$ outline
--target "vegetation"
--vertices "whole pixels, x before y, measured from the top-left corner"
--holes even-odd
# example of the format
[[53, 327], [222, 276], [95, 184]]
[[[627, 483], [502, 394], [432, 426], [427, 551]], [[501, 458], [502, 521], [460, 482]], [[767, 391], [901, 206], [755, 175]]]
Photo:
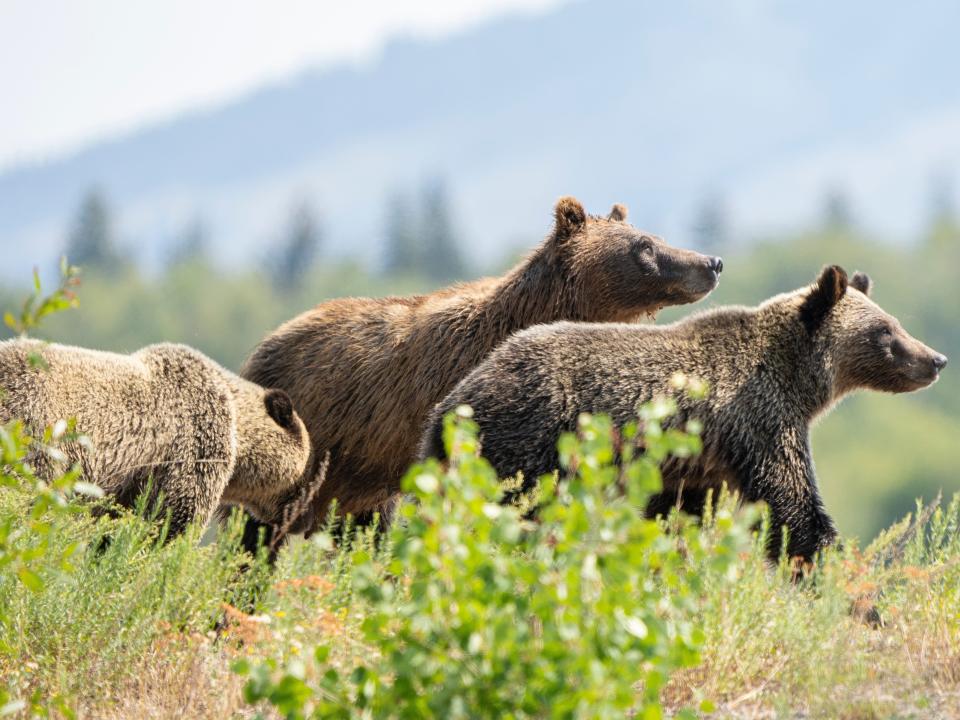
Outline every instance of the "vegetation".
[[[414, 272], [415, 265], [399, 258], [418, 235], [420, 225], [401, 197], [389, 215], [387, 236], [396, 239], [396, 271], [378, 273], [350, 260], [287, 263], [304, 276], [281, 283], [275, 273], [219, 270], [202, 249], [152, 275], [127, 264], [123, 270], [86, 268], [82, 309], [67, 316], [51, 318], [40, 333], [53, 340], [126, 353], [158, 340], [189, 343], [236, 370], [259, 340], [277, 325], [321, 301], [339, 296], [404, 294], [436, 287], [442, 282]], [[941, 488], [947, 496], [960, 489], [960, 446], [953, 440], [960, 435], [960, 371], [951, 363], [936, 386], [920, 393], [902, 396], [861, 395], [846, 401], [813, 431], [814, 454], [827, 505], [843, 533], [867, 540], [910, 510], [916, 497], [932, 498]], [[723, 253], [726, 267], [719, 289], [701, 307], [730, 303], [754, 304], [772, 295], [808, 283], [827, 260], [872, 274], [877, 302], [899, 318], [911, 333], [954, 359], [960, 357], [960, 337], [955, 330], [960, 294], [954, 269], [960, 265], [960, 226], [951, 212], [941, 210], [927, 235], [908, 247], [889, 246], [840, 223], [835, 209], [820, 228], [788, 237], [778, 237]], [[282, 235], [277, 257], [307, 246], [295, 242], [318, 231], [298, 205], [287, 237]], [[691, 307], [666, 310], [657, 321], [664, 322], [691, 312]], [[6, 307], [11, 307], [19, 293], [12, 288], [0, 293]], [[481, 275], [477, 269], [461, 275]]]
[[446, 473], [435, 460], [411, 470], [404, 483], [418, 503], [403, 507], [403, 521], [391, 532], [392, 550], [378, 566], [364, 549], [353, 553], [350, 563], [354, 598], [368, 608], [359, 630], [367, 652], [356, 666], [337, 670], [328, 661], [336, 647], [329, 642], [315, 648], [312, 678], [299, 657], [280, 674], [274, 673], [275, 661], [252, 670], [246, 661], [238, 669], [254, 676], [247, 687], [248, 700], [267, 699], [288, 717], [351, 717], [358, 712], [374, 717], [438, 718], [563, 717], [619, 718], [634, 708], [645, 718], [660, 717], [660, 691], [675, 669], [695, 665], [703, 633], [688, 619], [701, 601], [707, 574], [726, 572], [745, 540], [737, 535], [725, 510], [715, 536], [689, 527], [669, 537], [660, 525], [637, 514], [637, 508], [660, 483], [655, 458], [696, 451], [696, 438], [661, 431], [659, 421], [670, 409], [660, 406], [645, 409], [644, 457], [631, 458], [636, 427], [625, 431], [626, 463], [620, 472], [614, 464], [614, 443], [608, 420], [583, 418], [580, 441], [570, 436], [563, 440], [564, 465], [576, 469], [569, 482], [551, 488], [539, 499], [541, 523], [524, 522], [519, 509], [501, 504], [503, 488], [491, 467], [479, 456], [474, 434], [448, 419], [447, 442], [455, 450], [452, 466]]
[[[28, 460], [29, 451], [57, 456], [59, 443], [70, 441], [82, 441], [68, 422], [62, 421], [45, 431], [41, 438], [31, 438], [21, 422], [14, 420], [0, 427], [0, 491], [7, 489], [20, 493], [25, 501], [17, 514], [5, 513], [0, 520], [0, 572], [3, 576], [2, 586], [16, 586], [35, 592], [43, 591], [45, 570], [51, 565], [64, 571], [72, 569], [71, 558], [80, 547], [79, 543], [56, 544], [56, 522], [76, 509], [68, 503], [72, 495], [79, 493], [97, 497], [102, 494], [98, 488], [80, 480], [79, 468], [72, 468], [60, 477], [45, 481], [36, 476]], [[76, 270], [64, 262], [62, 268], [62, 283], [54, 292], [45, 296], [38, 275], [34, 279], [34, 293], [26, 300], [18, 317], [8, 312], [4, 319], [9, 328], [20, 335], [37, 326], [44, 317], [74, 305], [75, 297], [70, 288], [76, 284]], [[0, 715], [11, 714], [27, 707], [27, 702], [11, 692], [11, 688], [0, 685]], [[0, 625], [5, 629], [12, 628], [20, 617], [5, 604], [0, 602]], [[0, 640], [0, 651], [7, 651], [11, 646], [3, 636]], [[40, 357], [30, 360], [42, 365]], [[35, 694], [35, 704], [43, 696]], [[55, 697], [48, 702], [59, 702]]]
[[[74, 470], [48, 484], [33, 476], [27, 452], [55, 452], [62, 441], [82, 441], [67, 422], [31, 439], [16, 421], [0, 428], [0, 716], [31, 717], [589, 717], [954, 717], [960, 708], [960, 494], [943, 505], [937, 491], [957, 491], [959, 377], [948, 369], [939, 385], [923, 394], [850, 400], [814, 433], [814, 447], [828, 505], [846, 540], [803, 574], [786, 560], [774, 569], [765, 561], [763, 508], [740, 508], [723, 496], [700, 525], [677, 515], [659, 523], [645, 520], [638, 509], [659, 483], [658, 464], [668, 455], [698, 452], [697, 426], [666, 434], [659, 425], [672, 407], [660, 402], [641, 409], [637, 425], [616, 433], [604, 418], [584, 418], [578, 433], [560, 440], [565, 471], [539, 488], [537, 524], [524, 519], [523, 508], [499, 504], [505, 487], [480, 457], [468, 416], [449, 419], [446, 436], [453, 460], [448, 469], [430, 461], [411, 469], [404, 482], [411, 498], [386, 540], [334, 527], [284, 548], [274, 571], [240, 551], [238, 517], [203, 545], [199, 528], [170, 542], [147, 506], [115, 518], [94, 513], [97, 491]], [[64, 263], [60, 286], [48, 296], [37, 278], [30, 299], [5, 317], [10, 334], [39, 334], [65, 342], [128, 352], [159, 339], [188, 342], [235, 368], [266, 330], [328, 296], [411, 292], [438, 283], [406, 269], [377, 275], [352, 262], [312, 262], [321, 246], [317, 220], [301, 207], [282, 244], [291, 259], [266, 273], [227, 273], [212, 267], [202, 222], [188, 227], [179, 250], [162, 272], [147, 276], [101, 241], [85, 243], [106, 258], [85, 274], [82, 309], [59, 313], [77, 304], [77, 271]], [[877, 299], [919, 337], [950, 356], [960, 354], [953, 316], [960, 301], [953, 270], [960, 262], [960, 226], [944, 211], [921, 244], [908, 250], [885, 246], [860, 235], [838, 200], [823, 228], [726, 254], [727, 275], [711, 303], [753, 302], [808, 281], [826, 260], [872, 273]], [[702, 225], [705, 238], [726, 233], [718, 207], [708, 207]], [[90, 227], [110, 227], [90, 209]], [[407, 211], [398, 205], [397, 228], [405, 228]]]
[[[477, 452], [469, 421], [448, 422], [447, 437], [454, 459], [447, 472], [432, 461], [412, 469], [404, 482], [415, 499], [402, 508], [402, 521], [379, 547], [368, 532], [337, 549], [332, 529], [284, 549], [274, 574], [239, 551], [239, 517], [209, 545], [197, 546], [197, 531], [163, 544], [163, 527], [127, 513], [116, 519], [48, 508], [37, 518], [51, 527], [35, 571], [41, 583], [24, 583], [5, 568], [0, 571], [0, 672], [9, 694], [38, 715], [93, 717], [349, 717], [636, 717], [948, 717], [960, 712], [960, 497], [943, 509], [934, 505], [899, 523], [862, 551], [853, 543], [827, 555], [805, 579], [786, 561], [774, 569], [764, 559], [765, 516], [723, 498], [700, 526], [676, 515], [663, 524], [643, 519], [636, 507], [658, 486], [657, 462], [668, 454], [697, 452], [697, 436], [661, 432], [659, 422], [672, 409], [662, 402], [643, 409], [639, 425], [615, 436], [604, 418], [584, 418], [578, 436], [563, 438], [564, 480], [546, 483], [538, 497], [543, 522], [525, 522], [517, 509], [499, 505], [502, 487]], [[34, 500], [28, 485], [0, 492], [0, 523], [20, 523]], [[640, 437], [646, 454], [636, 455], [633, 437]], [[624, 455], [622, 467], [612, 463], [618, 447]], [[885, 626], [869, 622], [876, 610]]]

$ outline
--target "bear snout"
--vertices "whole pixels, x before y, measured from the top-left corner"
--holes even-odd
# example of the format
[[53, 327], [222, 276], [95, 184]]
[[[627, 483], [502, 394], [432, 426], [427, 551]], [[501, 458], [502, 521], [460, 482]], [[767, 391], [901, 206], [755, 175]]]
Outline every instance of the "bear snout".
[[715, 273], [719, 275], [723, 269], [723, 263], [722, 258], [716, 256], [709, 258], [708, 265]]
[[920, 387], [926, 387], [938, 381], [941, 370], [946, 366], [948, 359], [945, 355], [932, 351], [917, 357], [910, 365], [913, 371], [908, 371], [909, 378]]

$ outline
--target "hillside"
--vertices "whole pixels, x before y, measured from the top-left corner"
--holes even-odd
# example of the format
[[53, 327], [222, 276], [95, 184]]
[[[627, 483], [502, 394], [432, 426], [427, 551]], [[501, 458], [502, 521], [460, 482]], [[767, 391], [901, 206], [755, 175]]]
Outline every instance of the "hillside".
[[122, 238], [145, 260], [155, 261], [176, 230], [199, 213], [212, 229], [218, 262], [235, 265], [253, 262], [295, 196], [312, 197], [324, 215], [331, 253], [379, 259], [384, 196], [437, 175], [448, 179], [469, 252], [486, 262], [544, 232], [554, 197], [574, 193], [595, 209], [619, 200], [630, 204], [638, 221], [683, 242], [697, 206], [707, 195], [719, 194], [729, 204], [739, 239], [771, 226], [789, 227], [811, 216], [826, 185], [846, 186], [857, 209], [883, 237], [900, 238], [924, 219], [930, 174], [960, 167], [960, 86], [950, 80], [948, 68], [960, 66], [953, 30], [960, 24], [960, 6], [928, 0], [914, 4], [738, 3], [733, 10], [691, 0], [669, 3], [597, 0], [569, 3], [545, 15], [506, 18], [438, 42], [394, 40], [370, 65], [315, 69], [216, 109], [188, 114], [41, 165], [9, 169], [0, 176], [0, 236], [7, 256], [1, 272], [8, 280], [57, 258], [70, 215], [88, 187], [99, 186], [121, 211]]

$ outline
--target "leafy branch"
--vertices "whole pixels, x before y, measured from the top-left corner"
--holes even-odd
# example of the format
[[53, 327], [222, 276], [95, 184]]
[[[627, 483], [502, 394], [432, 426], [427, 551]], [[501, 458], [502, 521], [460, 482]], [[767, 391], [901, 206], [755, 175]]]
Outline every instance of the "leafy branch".
[[75, 289], [80, 285], [80, 269], [68, 263], [66, 257], [62, 257], [60, 265], [60, 281], [58, 287], [48, 295], [44, 295], [38, 269], [33, 269], [34, 291], [24, 302], [18, 317], [12, 312], [5, 312], [3, 321], [13, 332], [22, 337], [38, 326], [45, 317], [78, 306], [79, 302]]

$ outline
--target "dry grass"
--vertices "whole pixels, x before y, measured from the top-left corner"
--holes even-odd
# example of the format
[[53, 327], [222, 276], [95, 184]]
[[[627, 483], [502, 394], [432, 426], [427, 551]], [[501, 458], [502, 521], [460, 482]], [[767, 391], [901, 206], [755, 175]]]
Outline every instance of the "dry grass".
[[[311, 657], [315, 645], [328, 644], [334, 649], [328, 661], [344, 672], [370, 657], [372, 649], [361, 641], [365, 606], [351, 595], [351, 569], [341, 554], [313, 543], [296, 542], [285, 548], [272, 576], [253, 571], [240, 580], [226, 559], [237, 550], [225, 539], [199, 549], [188, 539], [157, 548], [130, 518], [109, 522], [115, 539], [106, 555], [83, 554], [74, 573], [51, 577], [43, 592], [33, 594], [10, 583], [0, 583], [0, 599], [12, 612], [16, 622], [3, 630], [0, 673], [22, 698], [36, 692], [53, 716], [57, 716], [57, 698], [64, 698], [79, 718], [233, 718], [254, 716], [242, 697], [242, 680], [229, 669], [237, 658], [288, 660]], [[711, 577], [696, 622], [706, 634], [699, 666], [674, 674], [663, 694], [668, 713], [710, 701], [713, 718], [847, 718], [960, 718], [960, 502], [949, 507], [931, 514], [921, 528], [904, 522], [863, 551], [851, 546], [842, 554], [831, 554], [807, 579], [796, 582], [788, 566], [770, 569], [758, 548], [740, 555], [733, 576]], [[259, 602], [253, 615], [240, 610], [256, 583]], [[869, 613], [851, 611], [858, 606], [879, 611], [883, 626], [866, 623]], [[314, 680], [319, 668], [307, 662], [306, 680]], [[90, 533], [89, 524], [78, 523], [75, 533]], [[67, 528], [61, 542], [73, 540]]]
[[[776, 573], [763, 567], [757, 558], [745, 558], [738, 581], [717, 591], [702, 613], [707, 639], [699, 667], [676, 674], [667, 689], [666, 700], [671, 708], [694, 705], [705, 697], [714, 702], [716, 718], [960, 718], [960, 578], [955, 557], [942, 562], [956, 550], [955, 534], [948, 553], [924, 552], [916, 542], [914, 557], [927, 562], [919, 565], [897, 557], [892, 564], [877, 564], [878, 552], [848, 552], [844, 558], [832, 557], [814, 576], [798, 586], [788, 582], [784, 572]], [[869, 622], [864, 607], [874, 610], [874, 601], [883, 625]]]
[[147, 718], [159, 720], [190, 718], [202, 720], [236, 717], [248, 712], [242, 697], [242, 682], [230, 669], [231, 651], [217, 644], [210, 636], [193, 633], [189, 635], [171, 633], [164, 636], [153, 645], [126, 682], [111, 689], [110, 695], [90, 695], [77, 708], [79, 717], [125, 720], [132, 718]]

